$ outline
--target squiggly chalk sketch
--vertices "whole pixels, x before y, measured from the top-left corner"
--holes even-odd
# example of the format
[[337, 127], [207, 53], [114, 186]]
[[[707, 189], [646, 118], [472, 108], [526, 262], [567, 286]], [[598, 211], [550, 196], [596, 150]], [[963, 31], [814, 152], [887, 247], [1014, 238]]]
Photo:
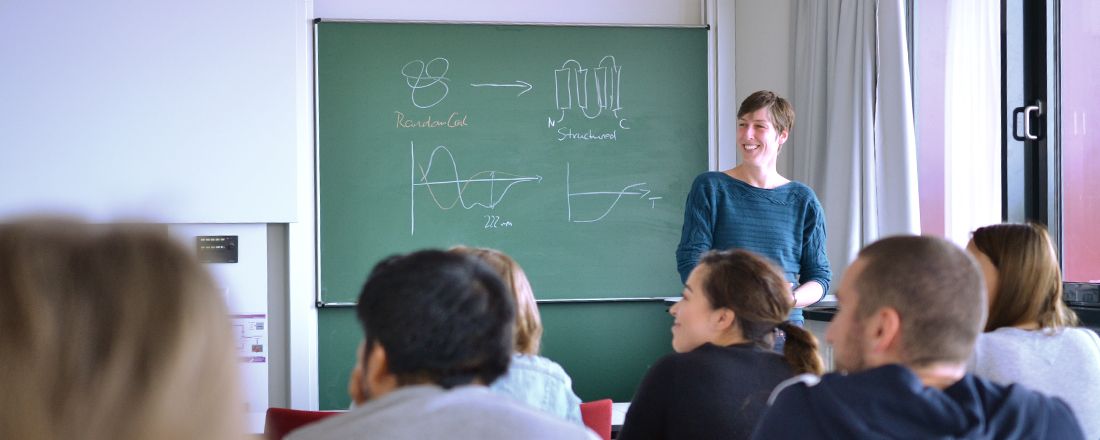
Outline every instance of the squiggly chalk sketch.
[[[556, 109], [561, 110], [561, 117], [556, 121], [550, 118], [551, 126], [561, 122], [568, 110], [579, 108], [584, 116], [589, 119], [597, 118], [606, 110], [610, 110], [617, 119], [622, 108], [620, 91], [622, 67], [616, 63], [614, 56], [609, 55], [602, 58], [598, 66], [590, 69], [583, 66], [579, 61], [572, 59], [565, 61], [560, 69], [555, 70], [555, 101]], [[590, 102], [590, 96], [595, 96], [595, 103]]]
[[[407, 63], [401, 69], [402, 74], [411, 90], [410, 97], [414, 106], [424, 109], [432, 107], [445, 99], [449, 91], [446, 75], [449, 69], [449, 60], [438, 57], [426, 63], [421, 60], [414, 60]], [[437, 96], [431, 103], [424, 105], [417, 101], [418, 91], [430, 88], [436, 90], [433, 94]], [[420, 92], [424, 94], [428, 92]]]

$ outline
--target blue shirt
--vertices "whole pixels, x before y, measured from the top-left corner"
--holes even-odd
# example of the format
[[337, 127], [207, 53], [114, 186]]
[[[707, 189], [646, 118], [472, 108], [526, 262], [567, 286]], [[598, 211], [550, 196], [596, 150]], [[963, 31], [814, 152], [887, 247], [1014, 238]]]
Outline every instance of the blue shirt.
[[[676, 252], [678, 271], [685, 282], [692, 269], [696, 266], [702, 254], [709, 250], [739, 248], [755, 252], [769, 258], [784, 271], [789, 282], [801, 284], [815, 280], [828, 292], [831, 271], [825, 248], [826, 237], [825, 218], [821, 205], [812, 189], [801, 183], [793, 181], [773, 189], [758, 188], [733, 178], [722, 172], [706, 172], [696, 178], [687, 197], [681, 240]], [[801, 309], [795, 309], [791, 318], [801, 318]]]

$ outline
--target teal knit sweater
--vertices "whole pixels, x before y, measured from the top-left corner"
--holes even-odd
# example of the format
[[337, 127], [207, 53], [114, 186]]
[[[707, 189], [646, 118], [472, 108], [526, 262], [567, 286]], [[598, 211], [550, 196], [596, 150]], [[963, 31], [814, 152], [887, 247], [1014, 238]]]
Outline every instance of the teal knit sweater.
[[[769, 258], [781, 268], [790, 282], [801, 284], [817, 280], [828, 291], [831, 273], [825, 247], [826, 235], [823, 209], [812, 189], [801, 183], [793, 181], [773, 189], [758, 188], [719, 172], [708, 172], [698, 176], [694, 181], [686, 202], [681, 240], [676, 253], [678, 269], [684, 282], [703, 254], [707, 250], [739, 248], [752, 251]], [[801, 310], [792, 313], [792, 318], [801, 319]]]

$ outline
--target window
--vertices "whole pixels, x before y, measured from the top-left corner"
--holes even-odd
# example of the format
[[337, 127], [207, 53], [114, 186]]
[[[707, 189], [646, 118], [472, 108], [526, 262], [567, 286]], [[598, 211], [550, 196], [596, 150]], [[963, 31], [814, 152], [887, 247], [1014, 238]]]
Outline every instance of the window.
[[[1000, 221], [1035, 221], [1047, 225], [1061, 250], [1065, 281], [1100, 282], [1100, 226], [1100, 163], [1100, 59], [1089, 52], [1100, 45], [1100, 2], [1093, 0], [1004, 0], [997, 2], [961, 2], [945, 0], [914, 0], [913, 67], [921, 222], [923, 234], [944, 236], [962, 245], [974, 228]], [[991, 111], [1000, 129], [984, 129], [983, 119]], [[997, 89], [997, 96], [990, 100], [978, 90]], [[995, 58], [986, 53], [990, 43], [995, 44]]]
[[922, 234], [945, 237], [961, 245], [965, 244], [974, 228], [1001, 221], [1001, 204], [1000, 67], [1000, 6], [995, 2], [979, 1], [922, 0], [915, 2], [913, 67], [915, 89], [919, 196]]
[[1061, 0], [1057, 34], [1060, 53], [1060, 84], [1061, 168], [1062, 246], [1064, 277], [1066, 281], [1087, 282], [1100, 282], [1100, 213], [1100, 148], [1100, 59], [1090, 52], [1100, 45], [1100, 4], [1094, 0]]

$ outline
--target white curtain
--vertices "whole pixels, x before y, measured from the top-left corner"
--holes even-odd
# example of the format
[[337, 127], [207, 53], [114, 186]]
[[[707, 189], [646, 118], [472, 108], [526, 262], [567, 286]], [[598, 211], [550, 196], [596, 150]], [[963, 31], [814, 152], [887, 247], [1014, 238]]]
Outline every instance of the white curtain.
[[916, 150], [903, 0], [797, 0], [795, 4], [795, 37], [794, 84], [792, 102], [798, 115], [787, 150], [793, 160], [792, 177], [808, 184], [817, 192], [826, 213], [829, 258], [833, 268], [832, 291], [837, 286], [844, 270], [862, 247], [883, 236], [919, 232], [919, 216], [916, 171]]
[[971, 231], [981, 226], [998, 223], [1001, 219], [1001, 190], [1000, 61], [1000, 4], [993, 1], [951, 1], [947, 13], [947, 49], [945, 67], [944, 157], [945, 161], [944, 179], [945, 233], [947, 238], [961, 245], [968, 243]]

